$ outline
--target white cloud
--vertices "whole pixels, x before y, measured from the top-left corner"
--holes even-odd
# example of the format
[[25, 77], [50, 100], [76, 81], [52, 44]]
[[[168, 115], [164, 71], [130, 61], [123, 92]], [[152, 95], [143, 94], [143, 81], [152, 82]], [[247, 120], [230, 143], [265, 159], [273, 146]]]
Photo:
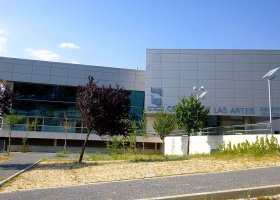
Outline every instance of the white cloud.
[[0, 29], [0, 34], [5, 32], [4, 29]]
[[74, 60], [70, 62], [73, 64], [80, 64], [78, 61]]
[[64, 42], [60, 44], [60, 48], [76, 49], [77, 49], [81, 48], [77, 45], [73, 43], [68, 42]]
[[48, 50], [37, 50], [29, 48], [25, 50], [27, 52], [32, 56], [40, 60], [52, 61], [56, 61], [59, 60], [60, 56], [59, 54], [52, 52], [54, 51]]
[[3, 37], [0, 37], [0, 55], [6, 53], [7, 51], [7, 49], [6, 48], [8, 39]]

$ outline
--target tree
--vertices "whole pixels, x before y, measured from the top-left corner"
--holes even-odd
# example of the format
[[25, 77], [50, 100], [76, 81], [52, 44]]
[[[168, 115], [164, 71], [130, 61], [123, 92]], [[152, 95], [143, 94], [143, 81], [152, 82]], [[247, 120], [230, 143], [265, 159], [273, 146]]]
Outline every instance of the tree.
[[66, 113], [64, 113], [64, 118], [62, 122], [62, 126], [64, 131], [64, 137], [65, 135], [64, 140], [64, 149], [63, 153], [66, 154], [67, 150], [66, 148], [67, 146], [67, 131], [73, 127], [73, 122], [70, 121], [67, 117]]
[[87, 136], [84, 143], [80, 157], [79, 162], [82, 162], [82, 160], [87, 140], [91, 132], [95, 130], [97, 135], [101, 136], [104, 135], [108, 135], [112, 136], [117, 135], [127, 136], [132, 130], [131, 122], [129, 118], [130, 104], [130, 92], [126, 91], [125, 89], [118, 86], [114, 88], [112, 86], [106, 87], [105, 86], [99, 87], [94, 81], [94, 77], [89, 77], [89, 82], [86, 86], [82, 86], [78, 87], [77, 94], [77, 107], [81, 114], [82, 121], [85, 127], [87, 127]]
[[143, 117], [139, 122], [138, 127], [139, 133], [140, 131], [140, 136], [142, 136], [142, 152], [144, 155], [145, 147], [145, 139], [148, 139], [149, 135], [148, 137], [147, 130], [147, 116], [144, 112]]
[[137, 130], [136, 123], [134, 120], [132, 123], [132, 130], [127, 137], [128, 143], [128, 148], [129, 152], [136, 153], [137, 149]]
[[5, 82], [6, 81], [0, 80], [0, 115], [6, 115], [10, 114], [12, 103], [12, 102], [15, 97], [13, 90], [10, 89]]
[[160, 137], [163, 141], [164, 139], [164, 137], [168, 136], [174, 129], [175, 131], [176, 126], [175, 119], [173, 114], [169, 114], [164, 111], [160, 111], [160, 112], [155, 114], [155, 119], [153, 125], [153, 127], [157, 134], [159, 134]]
[[125, 90], [125, 89], [118, 86], [114, 88], [110, 85], [107, 87], [103, 86], [98, 88], [96, 91], [97, 92], [96, 97], [99, 103], [100, 113], [95, 116], [95, 123], [94, 128], [97, 134], [101, 136], [104, 135], [111, 135], [109, 136], [117, 135], [121, 135], [126, 136], [132, 132], [132, 126], [130, 118], [130, 92]]
[[[179, 103], [175, 106], [175, 119], [177, 124], [179, 128], [185, 130], [187, 133], [187, 135], [190, 136], [191, 133], [195, 133], [199, 131], [202, 127], [203, 128], [208, 118], [209, 110], [209, 109], [204, 106], [200, 101], [192, 95], [187, 99], [188, 98], [184, 97], [181, 98]], [[190, 140], [188, 136], [188, 155], [189, 153], [189, 146]]]
[[188, 99], [185, 97], [180, 98], [180, 102], [176, 105], [175, 110], [175, 118], [179, 128], [183, 129], [188, 133], [186, 134], [190, 135], [190, 133], [195, 133], [199, 131], [205, 124], [208, 118], [209, 110], [197, 99], [192, 95]]
[[26, 130], [26, 134], [22, 139], [22, 145], [21, 150], [22, 152], [26, 152], [28, 151], [28, 147], [27, 142], [30, 131], [36, 131], [36, 128], [38, 124], [38, 120], [37, 119], [31, 120], [28, 118], [27, 118], [25, 126]]
[[12, 128], [14, 128], [19, 122], [25, 118], [24, 116], [19, 115], [15, 115], [13, 111], [12, 112], [11, 110], [9, 115], [4, 115], [5, 121], [6, 121], [5, 124], [7, 124], [9, 128], [9, 137], [8, 146], [7, 150], [9, 156], [10, 153], [11, 142], [12, 132]]
[[95, 82], [93, 77], [89, 76], [89, 81], [86, 86], [79, 86], [77, 90], [76, 103], [78, 111], [79, 110], [83, 124], [87, 129], [87, 135], [84, 142], [80, 156], [79, 161], [79, 163], [81, 163], [83, 158], [84, 153], [86, 144], [90, 134], [94, 128], [95, 122], [95, 117], [100, 114], [101, 114], [98, 99], [96, 95], [97, 93], [98, 88], [96, 82]]

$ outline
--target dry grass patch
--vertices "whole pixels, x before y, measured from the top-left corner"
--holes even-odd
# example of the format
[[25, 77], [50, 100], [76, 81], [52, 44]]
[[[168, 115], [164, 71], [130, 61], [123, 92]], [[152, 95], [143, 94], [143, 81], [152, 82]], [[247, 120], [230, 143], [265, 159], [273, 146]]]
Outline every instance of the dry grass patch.
[[178, 161], [145, 162], [133, 162], [129, 161], [117, 162], [101, 162], [77, 164], [70, 161], [54, 161], [50, 160], [41, 162], [32, 169], [20, 175], [16, 178], [2, 187], [1, 190], [5, 192], [29, 189], [54, 187], [86, 184], [91, 183], [117, 181], [120, 180], [137, 179], [177, 175], [203, 173], [219, 172], [224, 171], [245, 169], [272, 166], [280, 166], [280, 160], [278, 156], [274, 157], [263, 157], [259, 159], [251, 158], [241, 158], [221, 159], [217, 159], [213, 157], [203, 158], [193, 158], [188, 160]]
[[4, 162], [11, 159], [9, 158], [11, 157], [7, 156], [1, 155], [0, 158], [0, 163]]

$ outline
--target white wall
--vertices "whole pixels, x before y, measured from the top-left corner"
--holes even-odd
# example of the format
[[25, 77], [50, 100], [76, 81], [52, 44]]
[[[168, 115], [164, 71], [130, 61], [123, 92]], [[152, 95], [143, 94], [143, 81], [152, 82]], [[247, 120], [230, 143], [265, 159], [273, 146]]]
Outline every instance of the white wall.
[[[222, 145], [223, 144], [227, 145], [230, 141], [232, 145], [236, 145], [243, 142], [247, 140], [251, 143], [255, 141], [257, 136], [260, 138], [261, 137], [266, 137], [266, 135], [262, 134], [258, 134], [254, 135], [229, 135], [207, 136], [191, 136], [190, 139], [190, 154], [200, 154], [204, 153], [207, 154], [211, 152], [211, 150], [217, 149], [218, 145]], [[187, 154], [187, 136], [169, 136], [164, 138], [164, 154], [169, 155], [183, 155]], [[280, 135], [273, 135], [278, 139], [276, 140], [280, 141]], [[269, 138], [272, 135], [268, 135]]]

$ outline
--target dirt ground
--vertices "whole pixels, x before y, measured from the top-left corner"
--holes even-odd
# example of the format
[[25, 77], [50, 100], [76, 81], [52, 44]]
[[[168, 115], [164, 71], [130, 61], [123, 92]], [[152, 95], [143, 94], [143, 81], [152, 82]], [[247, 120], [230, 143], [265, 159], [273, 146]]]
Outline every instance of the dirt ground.
[[6, 192], [30, 189], [41, 188], [55, 187], [86, 184], [90, 183], [105, 182], [133, 179], [138, 179], [156, 177], [202, 173], [208, 173], [225, 171], [245, 169], [270, 166], [280, 166], [280, 162], [279, 158], [268, 158], [260, 160], [250, 159], [241, 159], [225, 160], [209, 158], [193, 158], [193, 159], [181, 161], [144, 162], [105, 162], [76, 164], [69, 161], [43, 161], [30, 170], [20, 175], [8, 183], [1, 187], [1, 191]]
[[4, 162], [10, 159], [10, 157], [8, 156], [2, 156], [1, 154], [0, 159], [0, 163]]

